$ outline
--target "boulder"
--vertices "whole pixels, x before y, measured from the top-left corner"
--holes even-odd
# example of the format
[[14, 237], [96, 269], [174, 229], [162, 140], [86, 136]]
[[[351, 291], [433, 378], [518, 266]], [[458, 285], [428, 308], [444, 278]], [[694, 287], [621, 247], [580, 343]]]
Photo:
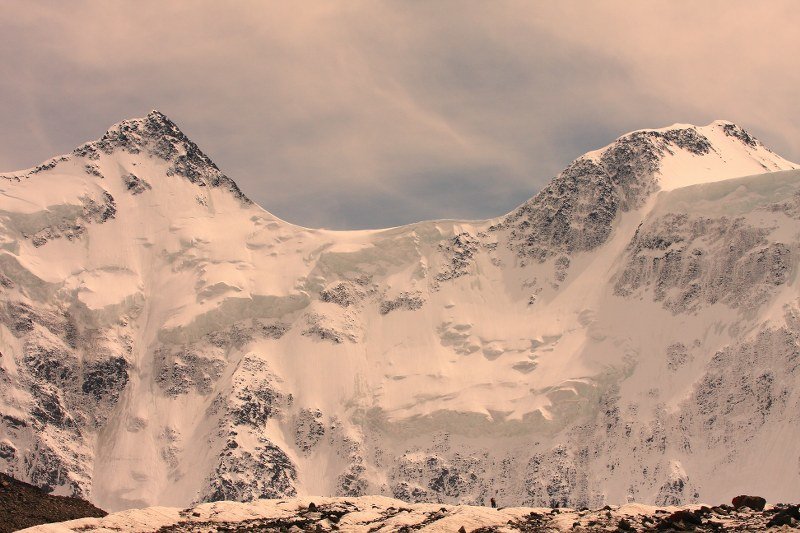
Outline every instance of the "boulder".
[[747, 507], [756, 511], [763, 511], [767, 501], [763, 497], [744, 495], [740, 495], [733, 498], [732, 503], [734, 508], [738, 510], [743, 507]]

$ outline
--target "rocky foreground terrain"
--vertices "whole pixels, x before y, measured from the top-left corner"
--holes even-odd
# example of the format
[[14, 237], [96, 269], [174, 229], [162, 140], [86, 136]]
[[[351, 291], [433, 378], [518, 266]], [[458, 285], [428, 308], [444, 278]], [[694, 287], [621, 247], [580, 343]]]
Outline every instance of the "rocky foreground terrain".
[[39, 524], [83, 517], [104, 517], [106, 512], [83, 500], [69, 497], [48, 495], [38, 488], [0, 473], [0, 533], [7, 533]]
[[51, 533], [116, 531], [169, 533], [176, 532], [334, 531], [351, 532], [410, 532], [414, 531], [476, 533], [524, 531], [529, 532], [564, 531], [749, 531], [760, 530], [789, 531], [798, 529], [800, 522], [800, 506], [787, 504], [767, 505], [761, 497], [741, 496], [733, 499], [732, 505], [709, 506], [659, 507], [636, 504], [577, 510], [573, 509], [514, 507], [510, 508], [479, 506], [427, 504], [412, 504], [386, 497], [371, 496], [352, 498], [310, 498], [259, 500], [247, 503], [227, 502], [204, 503], [187, 509], [157, 507], [119, 512], [100, 518], [88, 518], [30, 528], [27, 532]]

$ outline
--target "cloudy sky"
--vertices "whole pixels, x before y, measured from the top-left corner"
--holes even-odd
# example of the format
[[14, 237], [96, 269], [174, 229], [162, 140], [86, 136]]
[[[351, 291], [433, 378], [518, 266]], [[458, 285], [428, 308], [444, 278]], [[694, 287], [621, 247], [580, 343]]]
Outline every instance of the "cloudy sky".
[[196, 1], [41, 2], [5, 0], [0, 7], [0, 171], [27, 168], [99, 136], [113, 123], [158, 109], [170, 116], [251, 198], [276, 215], [300, 225], [343, 229], [391, 226], [431, 218], [486, 218], [503, 214], [530, 197], [572, 159], [631, 130], [683, 122], [705, 124], [720, 117], [739, 123], [787, 159], [800, 161], [800, 1], [648, 1], [634, 2], [398, 1], [210, 2]]

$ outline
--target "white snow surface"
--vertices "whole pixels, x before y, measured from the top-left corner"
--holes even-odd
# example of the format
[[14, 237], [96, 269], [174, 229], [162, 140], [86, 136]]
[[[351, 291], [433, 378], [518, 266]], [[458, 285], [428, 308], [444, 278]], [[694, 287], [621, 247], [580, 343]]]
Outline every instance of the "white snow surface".
[[[496, 495], [511, 505], [546, 506], [637, 502], [663, 505], [726, 500], [735, 492], [755, 492], [775, 501], [800, 499], [800, 461], [797, 268], [800, 249], [800, 170], [724, 121], [701, 127], [678, 125], [655, 132], [693, 130], [708, 141], [708, 153], [695, 153], [668, 142], [657, 152], [657, 170], [635, 178], [658, 184], [638, 201], [613, 211], [610, 231], [591, 245], [553, 244], [534, 259], [520, 251], [505, 217], [487, 221], [430, 221], [385, 230], [329, 231], [292, 226], [248, 201], [203, 155], [190, 170], [180, 170], [194, 149], [162, 114], [120, 123], [109, 132], [119, 143], [55, 158], [53, 167], [7, 174], [0, 185], [0, 469], [58, 493], [82, 495], [106, 510], [315, 494], [349, 496], [377, 494], [416, 501], [479, 504]], [[619, 142], [583, 157], [597, 162]], [[155, 510], [153, 520], [173, 519], [174, 510]], [[536, 208], [551, 200], [541, 195], [528, 202]], [[569, 219], [573, 230], [594, 222]]]

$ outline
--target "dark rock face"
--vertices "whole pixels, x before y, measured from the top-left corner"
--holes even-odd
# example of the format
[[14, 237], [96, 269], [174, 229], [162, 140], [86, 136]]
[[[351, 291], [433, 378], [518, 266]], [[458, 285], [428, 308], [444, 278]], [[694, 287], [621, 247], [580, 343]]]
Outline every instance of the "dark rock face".
[[352, 497], [362, 496], [367, 494], [368, 482], [363, 478], [363, 474], [366, 472], [366, 468], [360, 464], [351, 464], [344, 473], [337, 478], [337, 495]]
[[474, 236], [467, 233], [462, 233], [452, 238], [449, 242], [441, 244], [439, 248], [447, 260], [442, 267], [441, 271], [435, 277], [436, 282], [441, 282], [454, 279], [463, 276], [467, 274], [469, 267], [473, 262], [480, 245], [480, 241]]
[[436, 455], [429, 455], [422, 458], [409, 453], [398, 458], [396, 467], [391, 472], [392, 477], [399, 481], [392, 490], [396, 497], [404, 496], [413, 499], [407, 500], [416, 502], [429, 501], [443, 502], [455, 497], [466, 503], [480, 504], [484, 498], [482, 487], [482, 481], [479, 477], [485, 467], [477, 457], [457, 453], [447, 458]]
[[34, 327], [35, 322], [39, 322], [40, 318], [32, 307], [28, 303], [17, 301], [6, 301], [0, 309], [0, 320], [8, 326], [12, 333], [17, 337], [19, 337], [31, 331]]
[[0, 175], [0, 179], [5, 179], [18, 182], [23, 178], [27, 178], [40, 173], [52, 170], [62, 163], [69, 161], [70, 156], [62, 156], [48, 160], [28, 172], [23, 174], [9, 175]]
[[664, 307], [676, 313], [690, 312], [720, 302], [735, 308], [752, 309], [762, 304], [777, 287], [785, 284], [796, 261], [796, 251], [788, 245], [780, 242], [767, 243], [765, 237], [770, 231], [748, 225], [743, 219], [691, 217], [684, 214], [667, 214], [638, 229], [628, 247], [630, 256], [615, 285], [615, 294], [629, 297], [650, 288], [654, 300], [662, 302]]
[[169, 118], [157, 111], [153, 111], [143, 119], [124, 121], [111, 128], [97, 141], [91, 142], [75, 149], [72, 154], [92, 160], [98, 160], [101, 152], [110, 156], [115, 150], [122, 150], [131, 154], [145, 153], [171, 163], [168, 175], [178, 175], [201, 187], [223, 188], [229, 191], [244, 204], [252, 203], [231, 179], [221, 172], [211, 159], [200, 150]]
[[325, 427], [322, 421], [323, 414], [320, 410], [302, 409], [294, 422], [295, 444], [301, 452], [307, 454], [318, 444], [325, 434]]
[[[216, 397], [208, 413], [209, 417], [218, 417], [218, 432], [223, 447], [219, 453], [216, 468], [208, 476], [202, 497], [203, 501], [233, 500], [246, 501], [261, 498], [276, 498], [296, 495], [295, 485], [297, 478], [297, 468], [286, 453], [264, 436], [262, 432], [268, 420], [278, 416], [291, 401], [276, 386], [276, 378], [265, 360], [255, 355], [246, 355], [233, 376], [232, 390], [229, 395]], [[247, 441], [256, 445], [243, 446], [239, 438], [241, 434], [248, 434]]]
[[222, 374], [225, 367], [225, 362], [222, 358], [214, 359], [195, 353], [189, 349], [185, 349], [172, 353], [165, 347], [156, 351], [154, 355], [156, 359], [157, 372], [156, 381], [165, 393], [173, 397], [188, 393], [191, 389], [200, 394], [209, 394], [212, 390], [214, 384]]
[[707, 138], [692, 128], [661, 131], [647, 131], [635, 132], [619, 139], [596, 158], [583, 157], [576, 160], [538, 194], [490, 229], [508, 232], [508, 246], [517, 252], [519, 258], [542, 262], [555, 255], [591, 250], [604, 243], [610, 235], [613, 221], [619, 212], [636, 208], [658, 188], [656, 173], [659, 169], [661, 157], [677, 149], [700, 155], [708, 153], [711, 146]]
[[87, 174], [97, 177], [102, 178], [100, 179], [104, 178], [98, 166], [92, 163], [84, 165], [84, 169]]
[[732, 498], [732, 504], [735, 509], [739, 509], [743, 507], [747, 507], [756, 511], [762, 511], [766, 505], [766, 501], [764, 498], [756, 496], [740, 495]]
[[79, 497], [89, 497], [91, 488], [92, 453], [86, 444], [95, 430], [103, 424], [127, 386], [129, 367], [125, 326], [115, 324], [110, 330], [89, 328], [68, 311], [50, 301], [47, 305], [18, 293], [15, 299], [6, 300], [0, 307], [0, 321], [17, 340], [19, 349], [8, 355], [17, 370], [17, 377], [14, 381], [2, 379], [7, 375], [0, 370], [0, 399], [10, 412], [0, 412], [0, 432], [12, 445], [5, 444], [0, 455], [0, 467], [2, 471], [41, 487], [47, 492], [58, 490]]
[[611, 224], [620, 208], [620, 198], [610, 177], [602, 166], [591, 160], [579, 159], [573, 163], [544, 189], [532, 199], [506, 217], [501, 223], [492, 227], [494, 231], [507, 230], [508, 245], [519, 257], [541, 262], [556, 254], [590, 250], [605, 242], [611, 232]]
[[425, 301], [420, 292], [416, 292], [412, 293], [408, 292], [403, 292], [393, 299], [383, 300], [380, 302], [379, 311], [381, 315], [386, 315], [391, 312], [399, 309], [412, 310], [417, 310], [423, 307]]
[[422, 487], [414, 485], [405, 481], [402, 481], [395, 484], [392, 488], [392, 493], [394, 497], [407, 502], [420, 502], [431, 501], [430, 495], [428, 491]]
[[682, 128], [663, 131], [644, 131], [634, 132], [619, 139], [599, 157], [601, 164], [608, 174], [613, 184], [619, 187], [622, 199], [622, 207], [626, 210], [637, 206], [654, 191], [656, 185], [654, 175], [660, 168], [660, 160], [666, 154], [682, 150], [694, 155], [706, 155], [711, 149], [711, 145], [707, 138], [693, 128]]
[[278, 447], [265, 438], [258, 436], [258, 443], [252, 451], [247, 451], [238, 447], [228, 448], [221, 454], [217, 468], [209, 477], [207, 491], [203, 496], [203, 501], [219, 501], [223, 500], [246, 501], [262, 498], [275, 498], [290, 497], [296, 495], [294, 484], [297, 478], [296, 468], [289, 457]]
[[307, 327], [300, 334], [321, 341], [330, 342], [334, 344], [341, 344], [346, 341], [353, 343], [357, 341], [355, 335], [351, 332], [328, 322], [328, 317], [317, 313], [311, 313], [306, 316]]
[[125, 358], [121, 357], [112, 357], [112, 358], [90, 362], [86, 364], [84, 368], [83, 381], [81, 388], [84, 393], [92, 395], [98, 401], [104, 398], [108, 398], [112, 403], [116, 403], [117, 399], [126, 386], [129, 378], [129, 364]]
[[761, 143], [756, 138], [749, 134], [746, 130], [734, 124], [725, 124], [722, 129], [727, 136], [738, 138], [743, 143], [751, 147], [756, 147]]
[[[241, 365], [241, 373], [234, 376], [234, 395], [229, 407], [230, 417], [235, 425], [246, 425], [258, 430], [262, 429], [270, 418], [276, 415], [287, 401], [285, 396], [277, 389], [276, 378], [271, 372], [264, 361], [247, 357]], [[251, 376], [256, 379], [247, 379]]]
[[[280, 322], [265, 323], [255, 319], [233, 323], [225, 328], [209, 332], [195, 342], [181, 343], [177, 341], [163, 345], [155, 350], [156, 382], [166, 394], [175, 397], [193, 391], [203, 395], [210, 394], [226, 367], [228, 359], [232, 353], [258, 338], [279, 339], [290, 329], [290, 325]], [[249, 362], [243, 361], [245, 365]]]
[[290, 329], [291, 325], [280, 322], [276, 322], [264, 323], [258, 320], [253, 320], [251, 324], [243, 323], [234, 323], [229, 328], [217, 330], [209, 333], [205, 336], [205, 341], [217, 348], [226, 349], [240, 349], [256, 338], [279, 339]]
[[41, 164], [34, 168], [30, 173], [30, 175], [36, 174], [50, 170], [55, 169], [57, 165], [68, 160], [68, 156], [60, 156], [62, 157], [52, 159], [49, 161]]
[[81, 499], [48, 495], [39, 488], [17, 480], [4, 474], [0, 474], [0, 533], [7, 533], [40, 524], [69, 520], [86, 517], [101, 517], [106, 516], [106, 512]]
[[684, 365], [690, 358], [689, 352], [687, 346], [682, 343], [675, 343], [667, 347], [667, 355], [666, 360], [667, 368], [672, 371], [676, 371]]
[[679, 477], [678, 478], [667, 481], [660, 487], [659, 492], [655, 500], [657, 505], [680, 505], [691, 498], [687, 497], [687, 479]]
[[[528, 501], [536, 502], [546, 506], [555, 507], [565, 507], [571, 504], [574, 498], [573, 491], [584, 483], [578, 481], [583, 475], [576, 462], [576, 457], [564, 446], [558, 446], [549, 453], [536, 453], [528, 462], [525, 472]], [[584, 505], [588, 503], [585, 496], [575, 495], [582, 499], [576, 503]]]
[[76, 240], [86, 232], [86, 225], [92, 223], [101, 224], [116, 217], [116, 204], [113, 196], [107, 192], [103, 192], [101, 198], [97, 199], [87, 196], [81, 197], [82, 209], [77, 213], [66, 217], [57, 222], [41, 227], [31, 234], [23, 234], [24, 238], [29, 238], [35, 247], [43, 246], [49, 241], [56, 239], [65, 238], [70, 241]]
[[84, 218], [90, 222], [101, 223], [105, 222], [107, 220], [115, 218], [116, 212], [116, 205], [113, 196], [107, 192], [104, 191], [102, 195], [102, 202], [99, 202], [91, 198], [86, 198], [84, 205]]
[[357, 286], [350, 282], [338, 282], [332, 286], [321, 291], [320, 294], [320, 300], [324, 302], [333, 303], [342, 307], [348, 307], [356, 305], [364, 299], [365, 295], [363, 291]]
[[136, 195], [140, 194], [152, 188], [146, 181], [132, 173], [128, 173], [130, 174], [123, 175], [122, 178], [127, 190], [131, 192], [131, 194]]

